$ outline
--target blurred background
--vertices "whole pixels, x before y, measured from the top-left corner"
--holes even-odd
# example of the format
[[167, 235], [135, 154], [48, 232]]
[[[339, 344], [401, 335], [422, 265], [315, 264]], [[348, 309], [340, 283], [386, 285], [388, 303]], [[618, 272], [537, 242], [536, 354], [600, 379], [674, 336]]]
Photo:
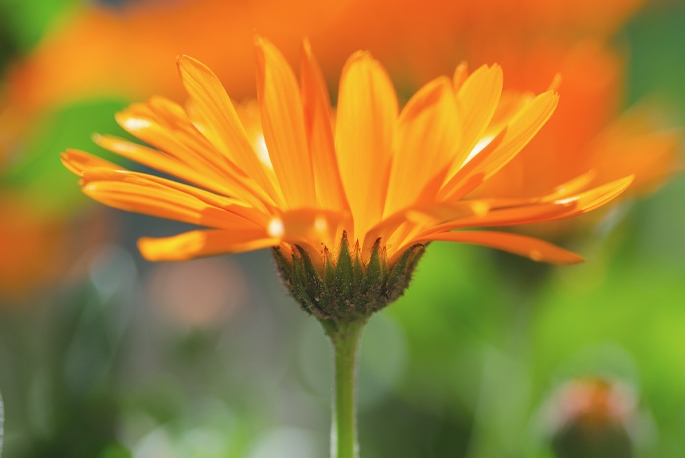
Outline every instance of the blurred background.
[[403, 102], [424, 83], [468, 60], [470, 69], [497, 61], [503, 66], [507, 91], [545, 91], [557, 72], [562, 75], [560, 108], [535, 140], [488, 185], [487, 193], [533, 196], [593, 168], [597, 184], [635, 173], [634, 186], [612, 207], [574, 221], [518, 229], [557, 242], [586, 256], [584, 265], [556, 268], [479, 247], [434, 243], [429, 248], [405, 297], [372, 318], [363, 338], [359, 389], [360, 439], [363, 458], [402, 457], [683, 457], [685, 450], [685, 181], [678, 173], [682, 155], [679, 129], [685, 114], [685, 4], [682, 0], [538, 1], [343, 0], [334, 2], [258, 0], [0, 0], [0, 386], [5, 408], [4, 458], [72, 457], [77, 458], [316, 458], [328, 455], [331, 380], [328, 344], [317, 322], [303, 313], [280, 285], [268, 250], [180, 263], [148, 263], [141, 258], [134, 244], [140, 236], [167, 236], [183, 231], [183, 225], [105, 208], [82, 197], [75, 178], [59, 163], [59, 153], [71, 146], [111, 157], [89, 140], [94, 132], [127, 136], [114, 120], [115, 111], [156, 94], [184, 103], [174, 56], [187, 53], [210, 65], [238, 103], [255, 98], [252, 41], [255, 30], [273, 40], [296, 67], [302, 36], [308, 36], [335, 98], [339, 73], [346, 58], [356, 49], [370, 49], [388, 70]]

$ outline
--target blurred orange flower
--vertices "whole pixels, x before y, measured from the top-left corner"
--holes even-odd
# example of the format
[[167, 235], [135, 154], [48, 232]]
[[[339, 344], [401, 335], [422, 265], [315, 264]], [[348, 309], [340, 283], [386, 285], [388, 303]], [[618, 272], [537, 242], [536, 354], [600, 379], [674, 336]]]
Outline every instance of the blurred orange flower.
[[546, 426], [549, 430], [555, 455], [561, 458], [581, 456], [603, 456], [630, 457], [634, 455], [636, 428], [640, 420], [637, 395], [633, 388], [623, 382], [598, 378], [578, 378], [570, 381], [559, 387], [546, 404]]
[[39, 209], [33, 196], [18, 190], [4, 188], [0, 190], [0, 281], [0, 306], [17, 305], [26, 304], [28, 300], [43, 294], [60, 281], [77, 278], [83, 275], [86, 264], [79, 262], [96, 252], [92, 248], [111, 241], [114, 237], [114, 226], [109, 218], [101, 212], [92, 212], [84, 214], [75, 221], [71, 221], [62, 214]]
[[[345, 65], [341, 78], [336, 121], [333, 129], [329, 99], [322, 76], [307, 45], [302, 55], [300, 86], [282, 54], [268, 41], [257, 38], [256, 52], [259, 105], [268, 159], [257, 155], [233, 106], [217, 77], [203, 64], [186, 56], [178, 59], [182, 80], [190, 96], [189, 111], [166, 99], [155, 97], [146, 104], [135, 104], [116, 117], [123, 128], [162, 152], [109, 136], [96, 137], [97, 143], [109, 150], [192, 184], [187, 185], [150, 175], [130, 171], [86, 153], [72, 150], [63, 155], [63, 163], [81, 178], [82, 190], [94, 199], [114, 207], [211, 227], [164, 239], [141, 239], [139, 247], [149, 260], [181, 260], [199, 256], [279, 246], [290, 252], [292, 246], [302, 247], [312, 259], [334, 258], [346, 233], [364, 264], [379, 243], [390, 266], [411, 246], [437, 240], [475, 243], [506, 250], [540, 261], [574, 263], [582, 258], [542, 241], [513, 234], [485, 231], [451, 231], [476, 227], [505, 226], [570, 217], [590, 211], [617, 196], [632, 180], [631, 176], [579, 194], [573, 185], [532, 199], [463, 198], [494, 175], [519, 152], [549, 118], [558, 102], [553, 90], [522, 100], [505, 113], [494, 114], [500, 102], [503, 75], [499, 66], [481, 67], [466, 78], [463, 65], [457, 69], [453, 81], [443, 76], [425, 85], [399, 113], [396, 95], [387, 73], [368, 53], [356, 52]], [[486, 147], [478, 147], [487, 135], [493, 136]]]
[[7, 299], [15, 300], [25, 294], [32, 293], [34, 289], [57, 277], [65, 265], [66, 251], [67, 227], [63, 219], [46, 217], [35, 212], [30, 204], [20, 197], [12, 193], [4, 192], [0, 196], [0, 253], [0, 306]]
[[171, 59], [180, 54], [194, 55], [211, 67], [239, 98], [252, 94], [253, 63], [248, 49], [255, 31], [271, 36], [288, 58], [296, 57], [302, 36], [308, 36], [322, 51], [322, 69], [330, 77], [356, 49], [370, 49], [389, 66], [391, 74], [404, 75], [413, 86], [424, 83], [434, 75], [449, 72], [456, 61], [465, 57], [464, 43], [494, 42], [503, 30], [516, 29], [532, 32], [565, 30], [570, 41], [587, 32], [606, 36], [645, 0], [572, 1], [566, 0], [527, 0], [520, 2], [489, 0], [477, 2], [434, 0], [345, 0], [341, 1], [287, 0], [266, 0], [235, 2], [219, 0], [194, 0], [167, 4], [148, 2], [134, 3], [119, 10], [93, 5], [76, 10], [53, 27], [46, 37], [28, 57], [14, 65], [8, 76], [8, 103], [30, 112], [74, 100], [105, 95], [143, 99], [155, 94], [174, 98], [182, 95], [182, 89], [169, 71]]

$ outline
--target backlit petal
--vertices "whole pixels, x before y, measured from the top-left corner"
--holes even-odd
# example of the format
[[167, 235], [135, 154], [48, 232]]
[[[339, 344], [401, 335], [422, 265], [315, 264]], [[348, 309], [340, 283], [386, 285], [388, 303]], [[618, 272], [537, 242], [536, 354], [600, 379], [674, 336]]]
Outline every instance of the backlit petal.
[[257, 36], [255, 49], [257, 72], [257, 92], [261, 110], [261, 118], [265, 139], [272, 165], [285, 199], [284, 207], [291, 208], [312, 207], [316, 205], [316, 198], [312, 164], [307, 142], [305, 130], [304, 117], [298, 85], [292, 70], [283, 56], [271, 42]]
[[219, 195], [188, 185], [152, 175], [124, 170], [110, 170], [102, 168], [97, 168], [83, 172], [82, 187], [96, 184], [101, 185], [108, 182], [116, 187], [116, 183], [126, 183], [127, 185], [139, 187], [141, 192], [145, 193], [152, 190], [184, 198], [190, 198], [195, 205], [194, 198], [210, 207], [222, 210], [239, 216], [253, 222], [261, 227], [265, 227], [271, 219], [271, 215], [247, 205], [235, 199]]
[[398, 111], [398, 102], [392, 82], [382, 66], [366, 52], [358, 52], [348, 60], [342, 72], [338, 102], [335, 142], [342, 181], [354, 219], [355, 227], [355, 238], [363, 237], [364, 232], [380, 220], [383, 210], [386, 193], [392, 150], [393, 131]]
[[463, 229], [473, 227], [498, 227], [528, 224], [554, 219], [577, 209], [578, 203], [570, 200], [564, 201], [493, 210], [482, 214], [466, 215], [463, 217], [438, 225], [434, 225], [417, 236], [416, 239], [421, 239], [424, 235], [458, 229]]
[[422, 241], [446, 241], [477, 244], [506, 251], [529, 258], [535, 261], [556, 264], [574, 264], [584, 261], [581, 256], [541, 240], [517, 234], [499, 232], [465, 231], [434, 234]]
[[[187, 136], [180, 136], [178, 131], [160, 124], [153, 113], [141, 114], [141, 110], [131, 107], [115, 115], [116, 119], [123, 129], [147, 143], [159, 149], [182, 163], [186, 166], [220, 180], [225, 173], [222, 167], [212, 163], [207, 154], [196, 149], [214, 148], [211, 145], [207, 147], [187, 144], [191, 139]], [[198, 131], [197, 135], [202, 136]]]
[[301, 89], [305, 123], [315, 182], [317, 205], [323, 209], [338, 210], [344, 210], [349, 208], [343, 188], [336, 157], [331, 119], [331, 110], [329, 97], [323, 77], [310, 48], [309, 43], [304, 41], [301, 63]]
[[573, 202], [576, 207], [561, 215], [559, 218], [565, 218], [589, 212], [611, 201], [625, 191], [631, 184], [634, 180], [634, 176], [629, 176], [606, 184], [581, 193], [576, 196], [564, 198], [556, 201], [558, 203]]
[[80, 174], [83, 191], [94, 199], [113, 207], [194, 224], [227, 229], [237, 223], [241, 225], [249, 224], [256, 227], [264, 227], [268, 222], [270, 216], [231, 198], [219, 195], [191, 186], [151, 175], [129, 171], [105, 161], [90, 161], [87, 153], [70, 150], [63, 157], [63, 161]]
[[228, 253], [236, 253], [256, 250], [278, 245], [280, 240], [268, 237], [262, 231], [250, 229], [240, 230], [236, 229], [231, 231], [213, 230], [197, 230], [166, 238], [141, 238], [137, 243], [142, 256], [151, 261], [176, 261], [187, 260], [199, 257]]
[[433, 202], [461, 140], [461, 127], [451, 81], [444, 77], [433, 81], [422, 88], [408, 103], [400, 115], [394, 137], [394, 153], [391, 169], [384, 214], [389, 215], [420, 200]]
[[[527, 103], [507, 124], [502, 138], [497, 147], [493, 149], [485, 148], [476, 155], [478, 166], [473, 168], [468, 175], [464, 176], [458, 172], [445, 185], [441, 191], [442, 198], [447, 199], [459, 198], [475, 188], [511, 161], [534, 136], [546, 122], [552, 114], [558, 103], [558, 95], [551, 92], [545, 92]], [[466, 188], [461, 185], [465, 182], [471, 182]], [[462, 168], [466, 166], [476, 158], [471, 158]], [[472, 177], [479, 177], [471, 183]]]
[[185, 165], [176, 159], [159, 151], [131, 142], [116, 137], [96, 135], [92, 138], [96, 144], [121, 156], [162, 172], [217, 193], [238, 198], [258, 208], [264, 208], [262, 201], [255, 194], [252, 190], [257, 186], [249, 177], [238, 176], [219, 179], [203, 174], [192, 168]]
[[[458, 105], [463, 123], [463, 143], [454, 162], [457, 167], [462, 164], [471, 151], [483, 136], [498, 105], [502, 89], [503, 77], [501, 68], [496, 64], [491, 67], [483, 66], [474, 72], [461, 84], [456, 96]], [[455, 74], [455, 81], [459, 78], [457, 70]]]
[[98, 157], [82, 151], [70, 149], [61, 155], [61, 161], [66, 168], [75, 174], [82, 177], [86, 170], [98, 168], [104, 168], [114, 170], [124, 170], [124, 168]]
[[184, 85], [192, 101], [195, 112], [203, 121], [204, 134], [234, 163], [247, 175], [251, 177], [265, 189], [273, 199], [277, 199], [273, 185], [266, 172], [249, 142], [246, 133], [226, 92], [218, 79], [209, 68], [200, 62], [187, 56], [183, 56], [178, 59], [179, 68]]

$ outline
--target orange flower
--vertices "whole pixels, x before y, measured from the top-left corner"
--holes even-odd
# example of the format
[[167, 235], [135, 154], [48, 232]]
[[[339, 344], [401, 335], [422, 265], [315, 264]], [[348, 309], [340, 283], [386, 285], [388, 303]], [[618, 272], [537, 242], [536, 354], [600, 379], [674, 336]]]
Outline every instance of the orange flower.
[[[501, 95], [502, 73], [498, 66], [483, 66], [464, 79], [464, 68], [458, 68], [453, 81], [442, 76], [423, 87], [400, 112], [393, 85], [381, 65], [365, 52], [356, 53], [347, 61], [341, 77], [336, 124], [332, 127], [329, 99], [322, 77], [307, 45], [302, 56], [300, 86], [285, 59], [269, 41], [256, 38], [258, 92], [264, 136], [270, 161], [259, 159], [232, 104], [216, 76], [204, 64], [185, 56], [178, 59], [182, 80], [190, 98], [188, 111], [164, 98], [152, 98], [145, 104], [135, 104], [116, 117], [123, 128], [160, 151], [108, 136], [96, 136], [96, 143], [114, 152], [182, 180], [191, 185], [128, 170], [88, 154], [72, 150], [63, 155], [63, 163], [80, 177], [84, 193], [109, 206], [210, 227], [163, 239], [141, 239], [139, 246], [147, 260], [180, 260], [207, 255], [279, 246], [287, 254], [298, 246], [320, 266], [325, 259], [335, 263], [342, 239], [350, 239], [357, 261], [366, 264], [378, 246], [390, 267], [411, 247], [437, 240], [474, 243], [507, 250], [539, 261], [570, 263], [581, 261], [579, 256], [539, 240], [514, 234], [486, 231], [458, 231], [467, 228], [516, 225], [581, 215], [609, 201], [629, 185], [630, 176], [582, 193], [575, 193], [575, 181], [554, 193], [530, 199], [464, 199], [510, 161], [547, 121], [557, 104], [557, 96], [551, 90], [527, 99], [491, 123]], [[485, 147], [480, 146], [485, 135], [495, 136]]]
[[66, 223], [59, 218], [39, 214], [26, 199], [16, 193], [3, 191], [0, 196], [0, 253], [0, 306], [8, 298], [13, 301], [31, 293], [35, 294], [35, 288], [43, 286], [58, 277], [60, 272], [66, 264], [68, 231]]

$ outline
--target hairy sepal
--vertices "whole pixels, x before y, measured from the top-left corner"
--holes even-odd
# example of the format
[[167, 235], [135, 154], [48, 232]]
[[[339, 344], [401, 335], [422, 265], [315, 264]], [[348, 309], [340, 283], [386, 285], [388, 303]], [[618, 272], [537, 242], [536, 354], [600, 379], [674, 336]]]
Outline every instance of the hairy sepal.
[[306, 250], [295, 245], [291, 255], [278, 247], [272, 249], [277, 268], [284, 283], [291, 294], [304, 310], [313, 315], [328, 326], [334, 326], [338, 323], [365, 320], [374, 313], [382, 309], [400, 297], [408, 286], [416, 266], [425, 249], [424, 245], [418, 244], [407, 249], [393, 265], [388, 265], [385, 250], [381, 245], [380, 239], [374, 244], [369, 261], [363, 262], [358, 247], [351, 248], [346, 235], [343, 234], [337, 258], [332, 258], [328, 252], [324, 253], [323, 259], [313, 262]]

